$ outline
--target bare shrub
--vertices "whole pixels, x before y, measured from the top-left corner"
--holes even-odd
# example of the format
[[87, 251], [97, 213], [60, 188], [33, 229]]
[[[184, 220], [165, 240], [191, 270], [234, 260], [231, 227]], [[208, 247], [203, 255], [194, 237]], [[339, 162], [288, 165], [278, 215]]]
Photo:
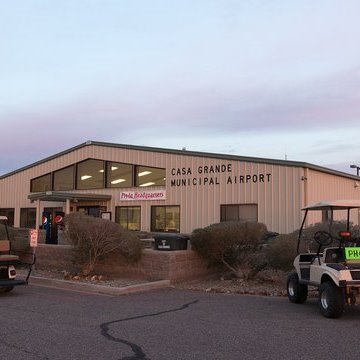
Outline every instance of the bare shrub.
[[65, 228], [65, 234], [68, 238], [73, 246], [73, 260], [82, 266], [84, 274], [90, 274], [93, 270], [99, 259], [108, 254], [115, 251], [119, 252], [126, 260], [134, 262], [138, 261], [141, 256], [142, 247], [141, 242], [135, 234], [123, 228], [115, 222], [89, 216], [79, 213], [72, 213], [65, 216], [64, 220]]
[[270, 242], [263, 249], [267, 263], [268, 268], [283, 270], [286, 271], [293, 268], [293, 261], [297, 254], [296, 248], [297, 246], [297, 239], [292, 232], [292, 234], [282, 234], [278, 236]]
[[[297, 247], [299, 230], [297, 230], [289, 234], [282, 234], [271, 240], [251, 259], [250, 263], [252, 268], [255, 273], [264, 269], [276, 269], [286, 271], [293, 269], [293, 262], [297, 254]], [[329, 231], [329, 224], [323, 223], [314, 223], [303, 229], [300, 244], [299, 252], [318, 252], [319, 246], [314, 239], [314, 234], [319, 230]], [[333, 242], [329, 246], [337, 246], [339, 243], [339, 232], [346, 229], [346, 222], [342, 221], [334, 221], [331, 227], [331, 233], [333, 237]], [[359, 227], [350, 224], [350, 230], [354, 238], [359, 236]]]
[[[333, 238], [333, 242], [329, 246], [335, 246], [339, 245], [340, 238], [339, 237], [339, 232], [346, 230], [347, 226], [346, 221], [333, 221], [330, 230], [329, 228], [329, 224], [325, 222], [312, 224], [303, 229], [301, 238], [300, 247], [300, 252], [316, 252], [319, 246], [314, 239], [314, 234], [318, 231], [330, 231]], [[350, 222], [350, 231], [354, 237], [359, 236], [359, 227], [354, 225]], [[292, 234], [298, 239], [299, 230], [297, 230]]]
[[191, 236], [191, 240], [192, 248], [200, 254], [207, 261], [209, 266], [225, 266], [229, 269], [236, 275], [239, 271], [238, 266], [247, 262], [249, 255], [256, 250], [264, 237], [267, 230], [265, 225], [261, 223], [244, 223], [232, 221], [233, 222], [225, 222], [214, 224], [204, 228], [194, 230]]

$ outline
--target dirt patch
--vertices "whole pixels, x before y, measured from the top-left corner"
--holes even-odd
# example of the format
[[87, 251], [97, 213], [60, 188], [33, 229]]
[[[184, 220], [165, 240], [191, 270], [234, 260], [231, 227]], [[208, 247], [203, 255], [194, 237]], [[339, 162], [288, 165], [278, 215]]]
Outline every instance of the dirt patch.
[[214, 276], [210, 278], [177, 283], [176, 288], [185, 289], [209, 292], [224, 293], [249, 294], [252, 295], [275, 296], [286, 296], [286, 282], [287, 274], [281, 271], [271, 270], [268, 270], [257, 273], [255, 277], [249, 277], [245, 272], [243, 277], [239, 278], [234, 277], [229, 274]]

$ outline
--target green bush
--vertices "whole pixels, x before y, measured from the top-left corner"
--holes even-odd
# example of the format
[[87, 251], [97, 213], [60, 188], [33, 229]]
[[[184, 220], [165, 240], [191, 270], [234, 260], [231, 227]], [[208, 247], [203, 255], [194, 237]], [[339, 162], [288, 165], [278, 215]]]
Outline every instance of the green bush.
[[81, 265], [85, 274], [88, 274], [92, 272], [99, 259], [112, 252], [117, 252], [128, 261], [135, 262], [141, 258], [142, 246], [140, 239], [133, 233], [123, 228], [115, 222], [89, 216], [79, 213], [72, 213], [65, 216], [64, 220], [65, 228], [65, 234], [68, 238], [73, 246], [73, 261]]
[[191, 236], [191, 240], [192, 248], [202, 257], [207, 261], [209, 266], [218, 266], [225, 265], [235, 271], [236, 266], [247, 261], [250, 254], [254, 252], [262, 241], [267, 230], [265, 225], [261, 223], [243, 223], [242, 222], [224, 222], [213, 224], [204, 228], [194, 230]]

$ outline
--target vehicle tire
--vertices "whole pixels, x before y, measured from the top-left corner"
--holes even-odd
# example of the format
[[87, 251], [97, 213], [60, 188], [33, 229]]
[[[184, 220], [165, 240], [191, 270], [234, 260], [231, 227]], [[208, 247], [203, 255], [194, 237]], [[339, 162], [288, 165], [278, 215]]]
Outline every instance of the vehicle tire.
[[305, 302], [307, 298], [308, 292], [308, 287], [305, 285], [299, 283], [299, 278], [297, 272], [292, 272], [294, 273], [289, 274], [287, 281], [287, 294], [290, 301], [294, 303], [301, 304]]
[[330, 318], [336, 318], [341, 316], [344, 310], [345, 303], [345, 299], [343, 290], [330, 281], [325, 281], [327, 282], [322, 283], [319, 289], [319, 301], [320, 311], [323, 316]]

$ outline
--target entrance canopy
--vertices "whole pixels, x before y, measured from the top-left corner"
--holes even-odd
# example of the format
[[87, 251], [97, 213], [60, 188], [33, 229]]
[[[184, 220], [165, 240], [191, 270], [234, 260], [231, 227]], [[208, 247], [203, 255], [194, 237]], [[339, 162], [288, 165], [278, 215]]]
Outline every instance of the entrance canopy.
[[81, 201], [87, 201], [91, 200], [96, 201], [107, 201], [111, 199], [111, 195], [100, 194], [88, 193], [76, 193], [72, 192], [52, 191], [43, 192], [35, 193], [28, 195], [28, 199], [32, 201], [40, 200], [41, 201], [65, 202], [68, 200], [76, 202]]
[[111, 199], [111, 195], [88, 193], [65, 192], [59, 191], [48, 191], [44, 192], [40, 192], [31, 194], [28, 195], [28, 199], [32, 202], [36, 202], [36, 228], [39, 228], [40, 222], [40, 201], [62, 202], [66, 202], [65, 209], [65, 214], [70, 214], [70, 202], [91, 201], [108, 201]]

